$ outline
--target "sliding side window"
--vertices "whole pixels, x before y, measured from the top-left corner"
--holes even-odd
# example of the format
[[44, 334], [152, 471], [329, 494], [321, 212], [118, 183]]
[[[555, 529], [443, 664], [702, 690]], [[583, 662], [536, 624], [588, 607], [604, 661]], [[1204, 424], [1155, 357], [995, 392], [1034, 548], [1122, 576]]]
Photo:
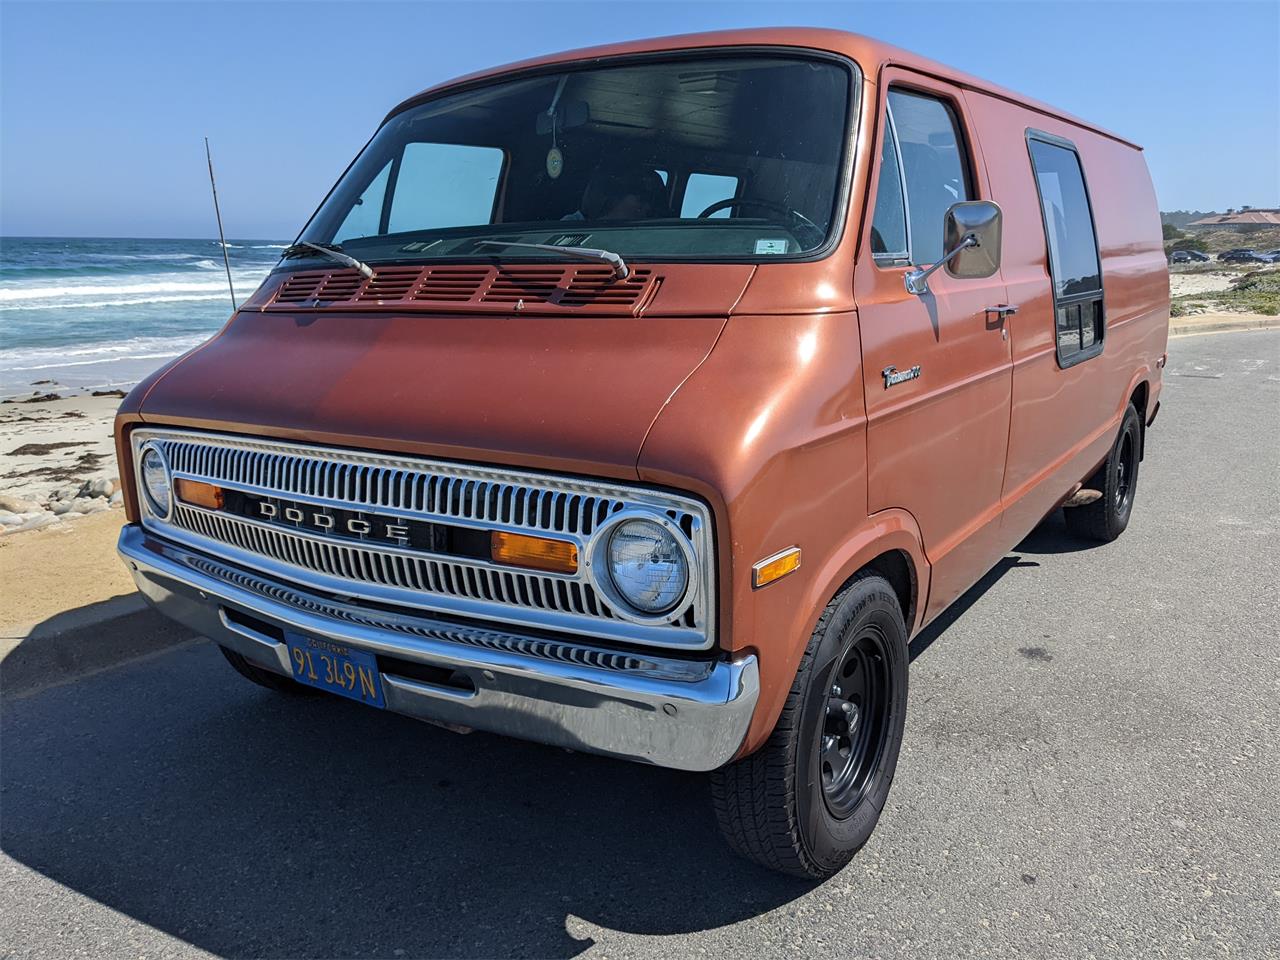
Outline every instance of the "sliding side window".
[[1060, 367], [1067, 367], [1097, 355], [1103, 350], [1104, 324], [1102, 276], [1094, 222], [1078, 152], [1069, 141], [1031, 130], [1028, 134], [1028, 147], [1039, 193], [1054, 294], [1057, 355]]

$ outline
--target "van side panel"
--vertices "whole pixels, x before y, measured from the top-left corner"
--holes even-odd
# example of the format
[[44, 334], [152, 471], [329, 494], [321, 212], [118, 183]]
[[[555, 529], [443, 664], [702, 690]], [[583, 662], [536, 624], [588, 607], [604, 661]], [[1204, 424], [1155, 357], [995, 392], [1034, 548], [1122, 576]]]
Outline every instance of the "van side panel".
[[[1134, 385], [1146, 381], [1149, 391], [1148, 416], [1161, 388], [1157, 361], [1166, 351], [1169, 311], [1168, 283], [1155, 196], [1141, 151], [1124, 143], [978, 91], [968, 90], [965, 97], [976, 120], [994, 196], [1004, 213], [1002, 273], [1018, 313], [1008, 318], [1014, 369], [1009, 445], [1004, 490], [1004, 541], [1013, 546], [1105, 458]], [[1026, 138], [1027, 130], [1039, 130], [1072, 142], [1078, 151], [1090, 198], [1102, 263], [1105, 328], [1102, 354], [1064, 369], [1059, 366], [1055, 341], [1055, 317], [1044, 225]]]

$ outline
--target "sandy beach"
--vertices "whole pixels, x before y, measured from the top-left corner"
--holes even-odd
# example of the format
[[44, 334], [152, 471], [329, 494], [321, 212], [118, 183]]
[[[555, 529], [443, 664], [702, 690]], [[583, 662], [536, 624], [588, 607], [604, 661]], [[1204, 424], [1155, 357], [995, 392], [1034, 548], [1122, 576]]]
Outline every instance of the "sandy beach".
[[134, 593], [134, 584], [125, 566], [116, 555], [115, 544], [125, 518], [123, 509], [104, 510], [79, 519], [75, 523], [58, 522], [30, 532], [0, 537], [0, 623], [0, 639], [23, 635], [29, 627], [66, 611], [75, 610]]
[[114, 390], [101, 396], [87, 395], [53, 399], [36, 391], [31, 397], [0, 402], [0, 536], [47, 526], [89, 514], [120, 507], [121, 498], [113, 438], [113, 418], [123, 393]]
[[1170, 297], [1193, 294], [1206, 294], [1230, 289], [1233, 280], [1241, 276], [1239, 271], [1222, 270], [1216, 271], [1191, 273], [1191, 272], [1170, 272]]

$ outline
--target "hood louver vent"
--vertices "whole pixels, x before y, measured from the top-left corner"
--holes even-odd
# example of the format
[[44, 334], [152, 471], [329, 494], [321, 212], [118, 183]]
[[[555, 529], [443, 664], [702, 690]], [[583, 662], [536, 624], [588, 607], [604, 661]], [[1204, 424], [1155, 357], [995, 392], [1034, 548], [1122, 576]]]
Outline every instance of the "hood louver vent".
[[396, 301], [404, 298], [416, 285], [419, 279], [420, 270], [416, 268], [391, 267], [375, 272], [374, 276], [365, 283], [356, 298], [360, 303], [387, 301]]
[[626, 280], [616, 280], [609, 266], [528, 266], [506, 267], [436, 265], [375, 268], [375, 277], [366, 280], [356, 269], [300, 272], [287, 277], [265, 309], [291, 309], [320, 307], [363, 308], [394, 305], [415, 309], [444, 309], [463, 304], [489, 312], [505, 312], [515, 309], [546, 312], [558, 308], [603, 309], [609, 312], [638, 313], [649, 300], [658, 283], [650, 269], [635, 269]]
[[474, 298], [482, 286], [489, 279], [490, 269], [485, 267], [449, 267], [440, 266], [424, 268], [420, 274], [421, 280], [408, 299], [419, 302], [468, 302]]
[[499, 271], [482, 297], [485, 302], [539, 301], [545, 303], [566, 306], [611, 305], [625, 306], [636, 302], [650, 283], [651, 271], [643, 269], [634, 270], [626, 280], [617, 281], [610, 267], [584, 267], [569, 271], [561, 268], [514, 267]]

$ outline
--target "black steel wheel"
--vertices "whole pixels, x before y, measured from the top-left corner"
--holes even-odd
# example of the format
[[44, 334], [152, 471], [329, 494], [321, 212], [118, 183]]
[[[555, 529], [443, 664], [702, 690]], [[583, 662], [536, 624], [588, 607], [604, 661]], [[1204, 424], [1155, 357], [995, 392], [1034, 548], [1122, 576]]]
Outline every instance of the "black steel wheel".
[[1120, 435], [1120, 444], [1116, 459], [1116, 474], [1113, 495], [1115, 512], [1122, 514], [1127, 514], [1132, 504], [1132, 498], [1135, 487], [1138, 461], [1137, 448], [1137, 438], [1133, 432], [1122, 431]]
[[1136, 408], [1131, 403], [1126, 409], [1118, 435], [1106, 460], [1084, 486], [1100, 492], [1100, 497], [1085, 505], [1066, 508], [1065, 515], [1068, 529], [1076, 536], [1101, 542], [1112, 542], [1126, 529], [1134, 507], [1143, 442], [1141, 419]]
[[847, 818], [863, 799], [871, 776], [878, 764], [888, 732], [889, 704], [892, 687], [884, 635], [872, 623], [862, 636], [853, 638], [839, 659], [828, 692], [824, 722], [816, 745], [824, 799], [833, 816], [840, 819]]
[[756, 752], [712, 773], [712, 798], [722, 834], [737, 852], [769, 868], [807, 878], [827, 878], [847, 864], [872, 833], [889, 792], [904, 733], [908, 678], [907, 631], [897, 595], [885, 578], [865, 572], [852, 579], [827, 606], [809, 640], [790, 691], [770, 739]]

